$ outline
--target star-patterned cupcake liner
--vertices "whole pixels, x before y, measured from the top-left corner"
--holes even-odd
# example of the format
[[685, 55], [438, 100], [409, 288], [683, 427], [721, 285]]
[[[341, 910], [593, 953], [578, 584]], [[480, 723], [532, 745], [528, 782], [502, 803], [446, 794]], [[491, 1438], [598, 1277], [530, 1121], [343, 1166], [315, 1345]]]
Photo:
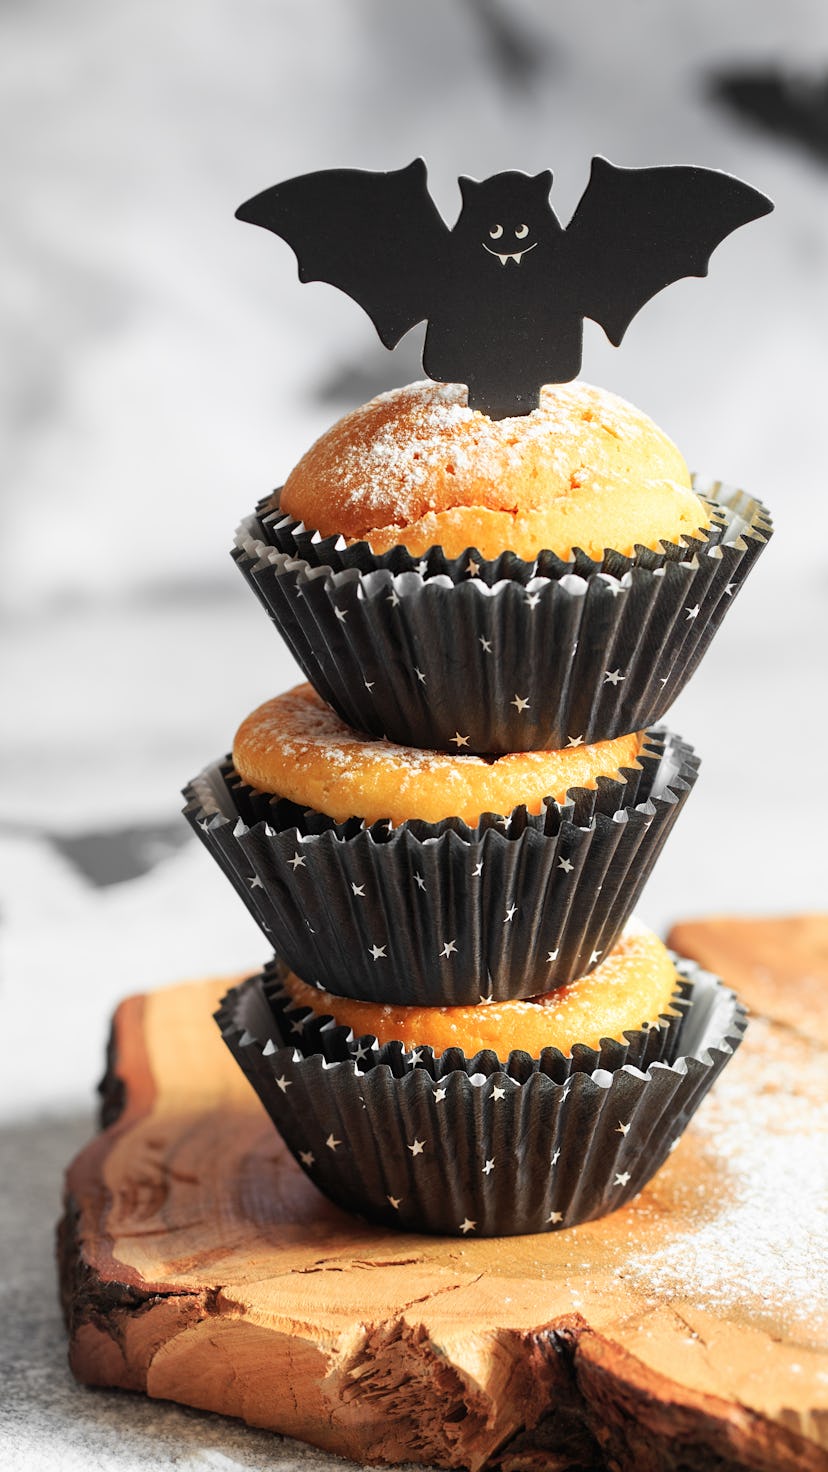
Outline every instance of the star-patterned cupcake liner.
[[580, 554], [568, 565], [546, 552], [532, 565], [508, 553], [488, 563], [472, 550], [450, 563], [438, 547], [417, 562], [403, 549], [375, 557], [364, 542], [347, 548], [332, 538], [318, 538], [273, 512], [248, 518], [238, 532], [233, 557], [315, 689], [352, 727], [408, 745], [492, 754], [604, 741], [660, 720], [691, 676], [773, 529], [766, 509], [743, 493], [714, 484], [706, 487], [715, 501], [715, 519], [708, 538], [657, 554], [640, 548], [633, 559], [609, 551], [600, 565]]
[[474, 830], [458, 819], [365, 827], [357, 817], [344, 824], [244, 785], [229, 760], [208, 768], [185, 789], [185, 815], [265, 933], [270, 944], [302, 978], [340, 995], [403, 1005], [463, 1005], [520, 998], [548, 991], [590, 971], [617, 940], [696, 778], [699, 762], [691, 747], [672, 732], [647, 731], [638, 768], [625, 771], [621, 780], [599, 778], [596, 789], [572, 789], [565, 805], [549, 800], [540, 816], [519, 807], [506, 817], [487, 813]]
[[445, 1235], [511, 1235], [557, 1230], [610, 1213], [634, 1197], [662, 1164], [745, 1032], [746, 1014], [733, 992], [693, 963], [675, 959], [681, 982], [671, 1012], [647, 1030], [625, 1033], [623, 1041], [603, 1040], [599, 1051], [576, 1044], [570, 1057], [548, 1048], [537, 1060], [515, 1051], [504, 1061], [488, 1050], [469, 1059], [457, 1048], [436, 1057], [428, 1047], [406, 1051], [400, 1043], [378, 1044], [288, 1003], [281, 987], [279, 961], [228, 994], [216, 1016], [222, 1035], [295, 1157], [319, 1189], [344, 1208], [386, 1226]]

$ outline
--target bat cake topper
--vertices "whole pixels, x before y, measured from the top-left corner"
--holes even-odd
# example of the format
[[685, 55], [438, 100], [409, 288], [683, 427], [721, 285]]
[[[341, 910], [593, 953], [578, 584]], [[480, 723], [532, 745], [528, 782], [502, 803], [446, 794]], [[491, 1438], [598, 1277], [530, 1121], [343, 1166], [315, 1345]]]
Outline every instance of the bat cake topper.
[[470, 406], [496, 418], [526, 414], [537, 406], [541, 385], [576, 378], [581, 366], [584, 317], [598, 322], [616, 347], [639, 309], [663, 287], [686, 276], [705, 276], [712, 250], [735, 229], [769, 212], [774, 205], [754, 188], [724, 173], [697, 167], [620, 168], [596, 156], [585, 191], [567, 228], [562, 227], [549, 202], [552, 173], [502, 172], [481, 182], [461, 177], [462, 208], [454, 227], [446, 226], [428, 191], [426, 166], [422, 158], [397, 171], [328, 170], [300, 176], [267, 189], [238, 208], [238, 219], [262, 226], [283, 238], [296, 253], [301, 281], [326, 280], [353, 298], [368, 313], [384, 345], [391, 350], [415, 323], [428, 320], [422, 366], [431, 379], [467, 383]]

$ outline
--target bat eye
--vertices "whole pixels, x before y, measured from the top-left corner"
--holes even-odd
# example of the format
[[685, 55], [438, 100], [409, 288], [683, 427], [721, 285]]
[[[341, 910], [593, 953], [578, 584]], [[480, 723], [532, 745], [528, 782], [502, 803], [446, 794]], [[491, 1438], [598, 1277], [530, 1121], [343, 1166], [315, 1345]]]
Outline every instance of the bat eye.
[[503, 233], [503, 226], [499, 223], [490, 227], [489, 234], [492, 239], [499, 239]]
[[528, 225], [524, 223], [515, 228], [514, 234], [517, 239], [523, 239], [528, 235], [529, 231]]

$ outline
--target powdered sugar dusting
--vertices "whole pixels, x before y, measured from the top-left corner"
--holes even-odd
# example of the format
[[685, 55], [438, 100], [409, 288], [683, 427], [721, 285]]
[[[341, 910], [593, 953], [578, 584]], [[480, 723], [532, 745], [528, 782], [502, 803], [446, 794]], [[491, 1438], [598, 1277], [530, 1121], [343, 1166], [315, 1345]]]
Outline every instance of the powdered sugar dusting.
[[[738, 1307], [755, 1323], [796, 1328], [810, 1342], [828, 1341], [828, 1292], [825, 1245], [828, 1238], [828, 1112], [824, 1084], [824, 1054], [801, 1039], [795, 1040], [763, 1019], [753, 1019], [746, 1044], [707, 1100], [682, 1149], [699, 1149], [705, 1170], [694, 1172], [692, 1184], [681, 1173], [681, 1151], [673, 1163], [670, 1209], [674, 1220], [683, 1224], [664, 1248], [647, 1249], [618, 1266], [617, 1274], [626, 1282], [657, 1297], [684, 1301], [699, 1309], [731, 1316]], [[644, 1196], [636, 1205], [640, 1215], [660, 1215], [657, 1183], [654, 1206]]]
[[[381, 395], [373, 402], [395, 408], [403, 397], [407, 408], [406, 435], [401, 435], [398, 417], [389, 418], [369, 440], [347, 447], [341, 457], [339, 467], [343, 487], [358, 483], [362, 515], [386, 514], [390, 487], [394, 489], [394, 520], [403, 523], [423, 514], [422, 497], [439, 469], [445, 468], [460, 481], [467, 475], [503, 488], [504, 472], [518, 474], [527, 459], [541, 449], [549, 477], [560, 480], [562, 489], [571, 479], [574, 437], [585, 418], [598, 419], [600, 409], [609, 433], [633, 446], [642, 437], [647, 420], [622, 399], [582, 384], [562, 385], [544, 390], [539, 407], [520, 419], [493, 420], [468, 406], [465, 386], [424, 381]], [[462, 439], [456, 433], [461, 425], [467, 430]]]
[[[620, 768], [635, 765], [642, 740], [637, 732], [586, 748], [581, 746], [561, 751], [534, 750], [488, 758], [462, 751], [463, 735], [459, 732], [457, 753], [401, 745], [351, 729], [307, 684], [295, 687], [258, 708], [241, 724], [234, 743], [234, 758], [240, 774], [257, 785], [255, 773], [268, 773], [267, 783], [260, 774], [258, 784], [273, 792], [290, 793], [295, 780], [303, 784], [302, 774], [323, 769], [326, 793], [332, 798], [347, 793], [355, 800], [368, 795], [375, 783], [390, 784], [397, 799], [412, 801], [414, 814], [424, 778], [435, 778], [441, 786], [477, 788], [485, 811], [487, 799], [496, 800], [487, 778], [511, 782], [527, 803], [539, 801], [533, 783], [549, 781], [542, 792], [552, 794], [572, 783], [591, 780], [592, 770], [581, 765], [587, 750], [597, 758], [595, 771], [616, 777]], [[348, 815], [364, 816], [357, 807]], [[507, 811], [516, 805], [510, 800]]]
[[316, 442], [289, 477], [282, 494], [282, 508], [326, 533], [339, 528], [349, 537], [406, 527], [458, 507], [513, 514], [567, 506], [575, 498], [630, 481], [670, 487], [671, 505], [685, 505], [695, 517], [700, 505], [689, 487], [688, 471], [675, 446], [645, 415], [615, 395], [581, 382], [544, 387], [538, 407], [526, 416], [496, 420], [469, 408], [464, 385], [423, 382], [391, 390], [348, 414]]

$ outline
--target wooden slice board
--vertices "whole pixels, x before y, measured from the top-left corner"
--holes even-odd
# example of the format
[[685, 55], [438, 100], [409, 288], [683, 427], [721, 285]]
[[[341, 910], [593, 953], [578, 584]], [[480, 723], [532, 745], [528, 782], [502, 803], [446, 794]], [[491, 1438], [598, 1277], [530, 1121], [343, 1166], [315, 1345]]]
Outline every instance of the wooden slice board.
[[366, 1225], [325, 1201], [295, 1164], [220, 1039], [210, 1013], [232, 978], [189, 984], [126, 1000], [115, 1015], [105, 1097], [106, 1127], [68, 1168], [59, 1255], [72, 1370], [85, 1384], [123, 1387], [242, 1418], [360, 1461], [413, 1462], [505, 1472], [747, 1468], [770, 1472], [828, 1468], [828, 1309], [816, 1299], [826, 1246], [815, 1237], [807, 1151], [824, 1097], [828, 1023], [817, 1015], [828, 984], [828, 917], [784, 921], [702, 922], [677, 926], [670, 941], [735, 984], [755, 1013], [745, 1043], [664, 1168], [633, 1204], [603, 1221], [544, 1236], [477, 1241], [396, 1234]]

